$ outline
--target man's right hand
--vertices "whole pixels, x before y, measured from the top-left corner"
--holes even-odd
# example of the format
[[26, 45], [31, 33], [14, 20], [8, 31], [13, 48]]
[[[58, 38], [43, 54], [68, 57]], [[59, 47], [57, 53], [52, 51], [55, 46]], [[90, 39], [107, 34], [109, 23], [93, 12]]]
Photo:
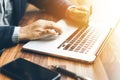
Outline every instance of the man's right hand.
[[19, 41], [32, 40], [41, 39], [47, 36], [48, 35], [55, 36], [56, 35], [60, 35], [62, 32], [62, 30], [58, 27], [55, 25], [55, 22], [46, 20], [38, 20], [34, 22], [33, 23], [26, 26], [20, 28], [19, 35], [18, 34], [19, 38]]

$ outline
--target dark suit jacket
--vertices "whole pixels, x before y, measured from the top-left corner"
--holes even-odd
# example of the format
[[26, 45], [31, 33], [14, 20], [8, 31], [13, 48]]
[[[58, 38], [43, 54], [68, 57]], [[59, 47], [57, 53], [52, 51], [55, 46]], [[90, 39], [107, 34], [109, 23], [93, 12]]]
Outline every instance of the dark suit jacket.
[[10, 0], [13, 1], [13, 11], [11, 20], [10, 24], [11, 25], [6, 27], [4, 26], [5, 27], [0, 26], [0, 50], [7, 47], [14, 45], [14, 43], [12, 41], [12, 35], [14, 30], [14, 26], [17, 26], [20, 20], [24, 13], [26, 5], [26, 1], [24, 0]]
[[14, 26], [17, 26], [20, 20], [24, 14], [26, 6], [27, 1], [28, 2], [36, 6], [36, 7], [45, 9], [46, 11], [47, 12], [51, 14], [55, 15], [60, 18], [64, 17], [65, 11], [70, 4], [71, 6], [71, 3], [67, 0], [11, 0], [13, 3], [13, 12], [11, 20], [11, 24], [10, 22], [11, 25], [7, 27], [2, 27], [1, 25], [0, 30], [0, 50], [4, 48], [9, 47], [15, 44], [12, 42], [12, 35], [14, 30]]

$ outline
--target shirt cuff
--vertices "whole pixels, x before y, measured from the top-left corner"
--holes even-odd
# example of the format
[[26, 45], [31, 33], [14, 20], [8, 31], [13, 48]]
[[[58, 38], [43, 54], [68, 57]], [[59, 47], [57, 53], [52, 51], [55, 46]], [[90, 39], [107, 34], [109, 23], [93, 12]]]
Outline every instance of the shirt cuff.
[[19, 42], [18, 37], [20, 27], [15, 27], [12, 37], [13, 44], [14, 43], [18, 43]]

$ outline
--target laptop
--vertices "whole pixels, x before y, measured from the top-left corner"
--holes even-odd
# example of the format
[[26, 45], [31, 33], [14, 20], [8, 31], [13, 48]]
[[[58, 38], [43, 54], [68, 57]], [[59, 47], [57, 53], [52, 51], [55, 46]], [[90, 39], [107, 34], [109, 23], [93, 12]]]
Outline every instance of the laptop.
[[66, 20], [62, 19], [55, 24], [60, 27], [61, 27], [63, 31], [62, 35], [61, 35], [56, 38], [52, 40], [44, 40], [30, 41], [23, 46], [23, 49], [36, 52], [40, 54], [43, 54], [52, 56], [66, 59], [70, 60], [79, 61], [90, 63], [93, 63], [98, 55], [99, 55], [100, 51], [101, 51], [110, 35], [113, 30], [113, 28], [117, 22], [117, 19], [114, 20], [110, 22], [105, 20], [107, 16], [103, 19], [97, 18], [101, 16], [97, 15], [93, 15], [88, 26], [86, 27], [80, 27], [78, 28], [77, 26], [73, 25], [67, 23]]
[[49, 55], [63, 58], [68, 59], [75, 60], [79, 61], [77, 60], [88, 62], [93, 62], [98, 54], [98, 51], [105, 40], [109, 33], [110, 31], [111, 33], [110, 29], [102, 29], [101, 26], [97, 27], [97, 25], [94, 25], [86, 27], [82, 27], [78, 28], [67, 24], [68, 23], [64, 20], [59, 20], [61, 21], [57, 22], [57, 25], [61, 27], [63, 31], [62, 35], [61, 35], [56, 38], [52, 40], [44, 40], [30, 41], [23, 46], [23, 49], [33, 51], [40, 53]]

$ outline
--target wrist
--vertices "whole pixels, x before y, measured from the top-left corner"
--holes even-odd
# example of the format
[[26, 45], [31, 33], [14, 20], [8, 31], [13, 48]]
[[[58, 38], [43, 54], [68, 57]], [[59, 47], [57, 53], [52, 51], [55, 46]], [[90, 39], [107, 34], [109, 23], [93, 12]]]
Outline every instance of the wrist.
[[28, 34], [26, 33], [28, 33], [26, 25], [25, 27], [20, 27], [19, 32], [19, 33], [18, 37], [19, 41], [28, 41]]

